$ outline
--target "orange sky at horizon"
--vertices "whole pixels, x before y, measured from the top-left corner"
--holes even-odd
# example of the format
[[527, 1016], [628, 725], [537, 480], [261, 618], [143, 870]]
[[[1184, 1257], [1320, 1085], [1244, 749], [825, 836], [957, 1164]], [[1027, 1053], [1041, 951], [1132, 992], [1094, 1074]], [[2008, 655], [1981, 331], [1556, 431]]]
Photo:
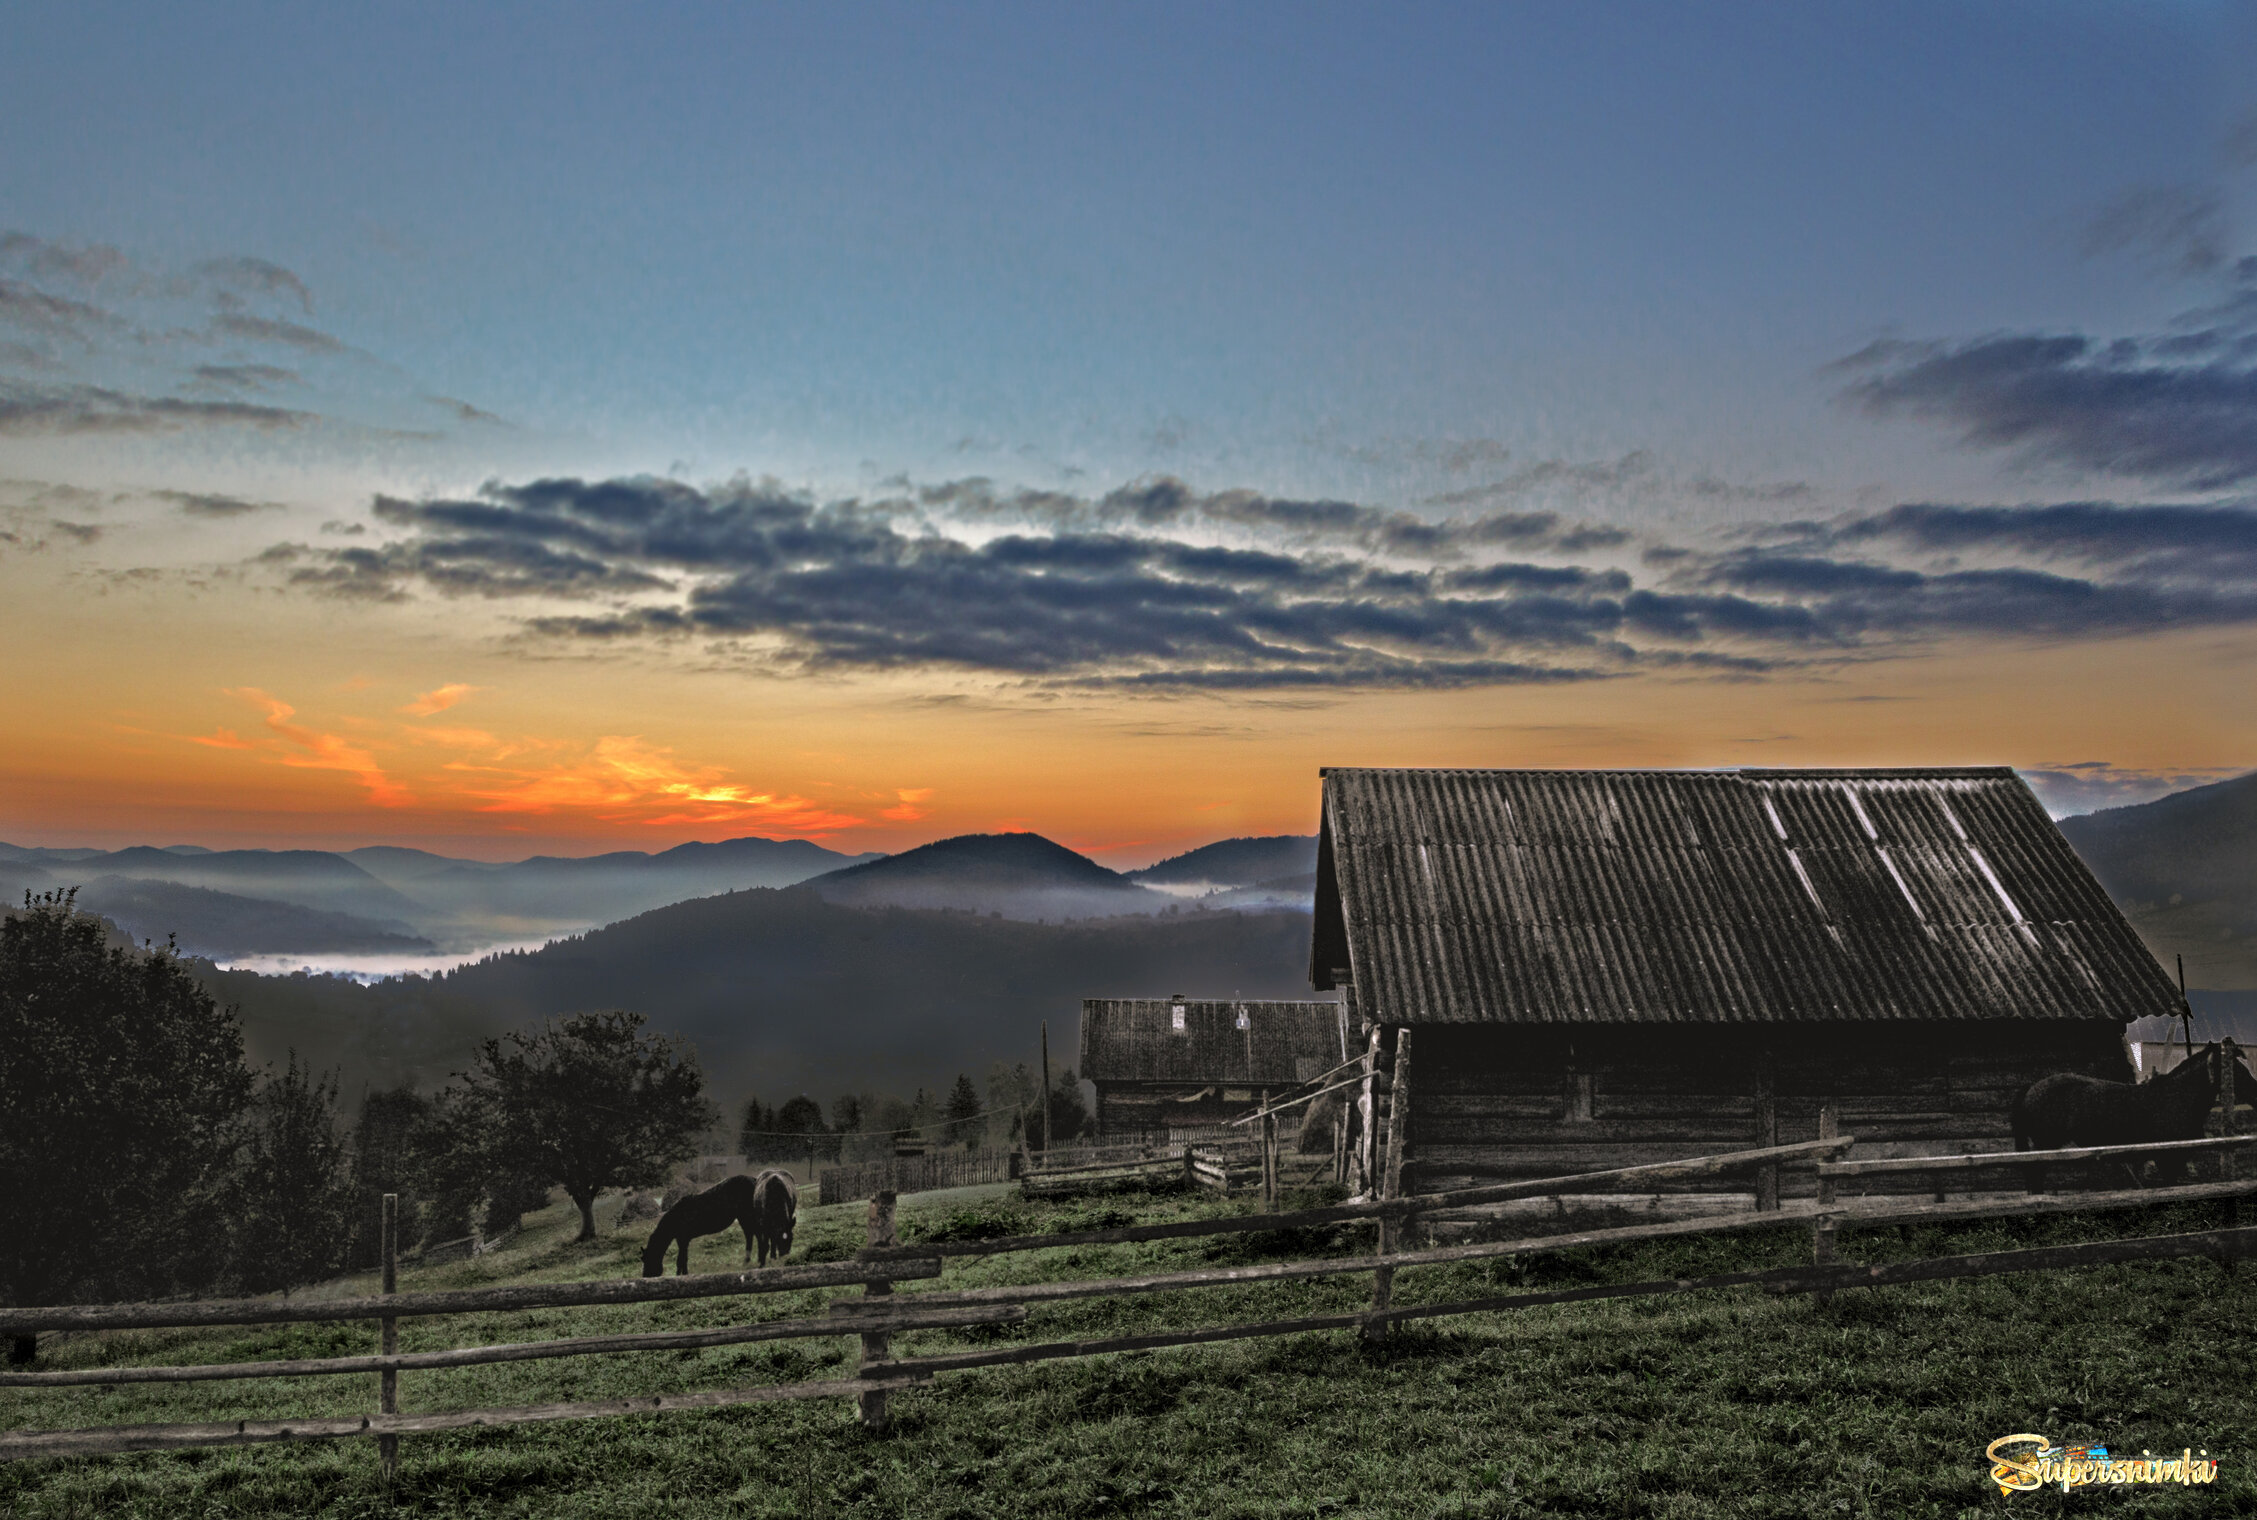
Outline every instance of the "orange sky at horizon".
[[0, 763], [0, 839], [19, 845], [345, 848], [391, 842], [483, 859], [641, 849], [751, 835], [810, 839], [841, 851], [896, 851], [953, 834], [1029, 829], [1125, 869], [1224, 837], [1312, 831], [1320, 766], [1354, 764], [1618, 767], [2007, 763], [2030, 769], [2099, 761], [2124, 771], [2234, 771], [2257, 747], [2248, 702], [2253, 651], [2231, 630], [2057, 643], [1958, 640], [1899, 655], [1752, 679], [1638, 674], [1602, 681], [1448, 691], [1138, 696], [931, 675], [783, 676], [630, 651], [563, 657], [445, 628], [454, 610], [310, 603], [241, 589], [108, 584], [98, 594], [54, 595], [5, 617], [11, 646], [48, 651], [0, 672], [0, 706], [13, 739]]

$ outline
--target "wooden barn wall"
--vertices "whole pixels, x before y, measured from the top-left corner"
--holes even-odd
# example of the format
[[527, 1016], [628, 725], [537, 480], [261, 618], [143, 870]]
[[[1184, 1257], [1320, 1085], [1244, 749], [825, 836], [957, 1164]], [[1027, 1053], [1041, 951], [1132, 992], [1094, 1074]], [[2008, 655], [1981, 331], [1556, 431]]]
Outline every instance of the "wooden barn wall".
[[[1426, 1191], [1475, 1178], [1556, 1176], [1752, 1147], [1759, 1143], [1757, 1093], [1766, 1063], [1770, 1067], [1778, 1144], [1817, 1138], [1820, 1105], [1833, 1099], [1861, 1157], [2012, 1149], [2009, 1109], [2017, 1094], [2042, 1076], [2062, 1070], [2127, 1081], [2132, 1075], [2118, 1025], [2096, 1021], [2051, 1020], [1947, 1024], [1662, 1027], [1606, 1026], [1568, 1027], [1426, 1026], [1417, 1028], [1406, 1151], [1407, 1185]], [[1816, 1183], [1807, 1168], [1787, 1168], [1780, 1177], [1783, 1196], [1808, 1196]], [[1683, 1183], [1685, 1191], [1714, 1190], [1715, 1180]]]

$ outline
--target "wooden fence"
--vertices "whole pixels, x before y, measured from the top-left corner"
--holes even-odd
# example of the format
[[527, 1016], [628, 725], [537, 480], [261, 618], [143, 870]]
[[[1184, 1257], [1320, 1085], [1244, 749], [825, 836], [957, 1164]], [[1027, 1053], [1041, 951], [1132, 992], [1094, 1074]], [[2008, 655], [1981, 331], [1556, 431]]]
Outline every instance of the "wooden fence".
[[820, 1167], [816, 1173], [820, 1200], [824, 1203], [850, 1202], [888, 1191], [899, 1194], [1010, 1181], [1019, 1175], [1020, 1152], [1015, 1150], [951, 1148], [913, 1157], [894, 1157], [873, 1161]]
[[[894, 1194], [882, 1191], [870, 1203], [866, 1246], [855, 1261], [692, 1276], [429, 1292], [384, 1294], [318, 1303], [264, 1300], [0, 1310], [0, 1336], [45, 1331], [378, 1319], [385, 1327], [381, 1354], [263, 1362], [0, 1372], [0, 1386], [31, 1387], [379, 1373], [378, 1409], [359, 1417], [4, 1432], [0, 1459], [377, 1436], [390, 1472], [400, 1434], [814, 1397], [854, 1397], [866, 1426], [885, 1426], [888, 1396], [946, 1371], [1330, 1330], [1380, 1337], [1399, 1322], [1579, 1301], [1746, 1286], [1809, 1292], [2140, 1260], [2257, 1255], [2257, 1228], [2239, 1227], [2239, 1199], [2257, 1192], [2257, 1181], [2234, 1177], [2232, 1158], [2257, 1137], [2231, 1135], [2203, 1140], [2037, 1153], [1845, 1161], [1850, 1135], [1553, 1179], [1500, 1183], [1425, 1195], [1389, 1196], [1313, 1209], [1049, 1234], [903, 1244], [896, 1239]], [[401, 1372], [517, 1360], [844, 1335], [859, 1338], [861, 1355], [853, 1376], [827, 1381], [412, 1415], [397, 1413], [396, 1382]], [[1373, 1279], [1367, 1306], [1338, 1313], [1097, 1339], [1015, 1343], [938, 1355], [896, 1356], [890, 1337], [904, 1331], [1020, 1323], [1037, 1304], [1354, 1274]], [[1391, 1302], [1395, 1273], [1417, 1267], [1781, 1226], [1811, 1232], [1812, 1265], [1519, 1293], [1401, 1306]], [[1518, 1199], [1640, 1188], [1667, 1181], [1800, 1165], [1816, 1167], [1820, 1197], [1808, 1204], [1472, 1244], [1407, 1249], [1402, 1242], [1420, 1217]], [[970, 1288], [924, 1287], [896, 1295], [895, 1285], [939, 1280], [947, 1259], [1365, 1222], [1380, 1226], [1376, 1253], [1095, 1279]], [[393, 1329], [400, 1317], [661, 1301], [857, 1285], [863, 1296], [831, 1300], [826, 1315], [696, 1330], [621, 1334], [400, 1354]], [[2127, 1208], [2214, 1199], [2233, 1212], [2220, 1228], [2190, 1233], [1864, 1266], [1835, 1260], [1836, 1234], [1843, 1227]], [[1945, 1174], [1982, 1167], [2053, 1167], [2179, 1157], [2206, 1151], [2220, 1154], [2221, 1180], [2180, 1186], [1927, 1200], [1835, 1196], [1858, 1177], [1915, 1170]]]

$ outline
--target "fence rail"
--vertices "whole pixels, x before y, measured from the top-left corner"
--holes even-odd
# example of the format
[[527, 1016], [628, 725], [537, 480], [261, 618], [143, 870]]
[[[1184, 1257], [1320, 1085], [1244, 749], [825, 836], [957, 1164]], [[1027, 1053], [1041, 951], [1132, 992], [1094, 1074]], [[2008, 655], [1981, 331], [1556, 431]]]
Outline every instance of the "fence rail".
[[[1835, 1133], [1830, 1110], [1817, 1140], [1548, 1179], [1517, 1181], [1309, 1209], [976, 1241], [896, 1242], [894, 1194], [882, 1190], [871, 1202], [867, 1245], [856, 1261], [694, 1276], [408, 1293], [286, 1304], [268, 1300], [0, 1309], [0, 1333], [374, 1319], [606, 1304], [861, 1286], [864, 1296], [832, 1300], [823, 1316], [694, 1330], [635, 1333], [399, 1354], [388, 1333], [383, 1354], [182, 1367], [117, 1367], [0, 1373], [0, 1386], [108, 1385], [376, 1372], [390, 1385], [400, 1373], [508, 1361], [833, 1336], [859, 1337], [862, 1357], [854, 1377], [830, 1381], [415, 1415], [396, 1414], [389, 1385], [378, 1413], [362, 1417], [0, 1432], [0, 1459], [376, 1436], [389, 1454], [401, 1434], [817, 1397], [854, 1397], [866, 1426], [884, 1427], [889, 1396], [945, 1371], [1340, 1329], [1374, 1337], [1402, 1321], [1589, 1300], [1750, 1286], [1828, 1294], [1845, 1288], [2150, 1259], [2257, 1256], [2257, 1230], [2234, 1224], [2211, 1231], [1865, 1266], [1832, 1260], [1837, 1230], [1850, 1226], [2092, 1211], [2218, 1199], [2236, 1210], [2257, 1184], [2231, 1176], [2231, 1154], [2248, 1141], [2235, 1136], [2166, 1145], [1843, 1162], [1856, 1139]], [[1397, 1306], [1391, 1298], [1395, 1273], [1407, 1269], [1694, 1235], [1785, 1227], [1812, 1232], [1811, 1265]], [[1033, 1304], [1361, 1274], [1374, 1279], [1369, 1306], [1338, 1313], [1097, 1339], [1021, 1343], [927, 1356], [898, 1355], [890, 1337], [908, 1331], [1024, 1323]], [[1514, 1199], [1575, 1194], [1783, 1165], [1811, 1165], [1819, 1176], [1819, 1199], [1809, 1204], [1464, 1245], [1402, 1249], [1404, 1230], [1419, 1218]], [[969, 1288], [927, 1287], [896, 1295], [895, 1286], [940, 1280], [947, 1258], [1361, 1223], [1380, 1225], [1378, 1253], [1096, 1279]], [[1836, 1199], [1839, 1181], [1866, 1175], [2168, 1155], [2216, 1150], [2228, 1175], [2216, 1182], [2167, 1187], [1908, 1202], [1899, 1197]]]

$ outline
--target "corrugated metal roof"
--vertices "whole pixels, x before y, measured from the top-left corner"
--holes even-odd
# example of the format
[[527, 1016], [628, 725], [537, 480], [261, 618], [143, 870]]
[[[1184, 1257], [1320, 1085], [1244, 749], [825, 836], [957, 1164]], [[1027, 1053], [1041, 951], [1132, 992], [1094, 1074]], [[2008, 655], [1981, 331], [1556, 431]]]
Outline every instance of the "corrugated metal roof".
[[[1328, 1001], [1092, 998], [1083, 1001], [1080, 1041], [1081, 1076], [1092, 1081], [1142, 1081], [1292, 1085], [1346, 1060], [1346, 1034], [1339, 1003]], [[1183, 1006], [1185, 1031], [1175, 1032], [1173, 1009]]]
[[1335, 969], [1351, 969], [1355, 1008], [1378, 1022], [1737, 1022], [1791, 1020], [2130, 1018], [2177, 1011], [2177, 993], [2025, 784], [2008, 768], [1724, 771], [1326, 770], [1311, 978], [1320, 990], [1336, 986]]

